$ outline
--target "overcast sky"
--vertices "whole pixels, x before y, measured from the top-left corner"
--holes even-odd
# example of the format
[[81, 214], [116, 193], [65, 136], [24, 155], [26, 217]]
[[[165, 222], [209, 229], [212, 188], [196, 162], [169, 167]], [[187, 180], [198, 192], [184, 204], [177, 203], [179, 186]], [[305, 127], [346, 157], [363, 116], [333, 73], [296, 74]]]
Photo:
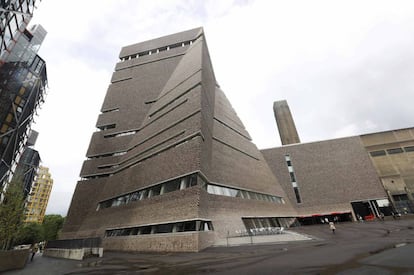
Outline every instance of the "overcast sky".
[[44, 0], [39, 3], [31, 23], [41, 23], [48, 33], [39, 53], [47, 62], [49, 93], [32, 128], [40, 132], [35, 148], [39, 151], [44, 165], [49, 167], [55, 183], [46, 213], [66, 215], [80, 171], [97, 119], [121, 47], [131, 44], [201, 26], [204, 28], [216, 78], [259, 149], [281, 146], [272, 109], [273, 101], [286, 99], [292, 112], [302, 143], [414, 126], [414, 84], [414, 1], [329, 1], [221, 0], [210, 1], [194, 0], [183, 1], [125, 0]]

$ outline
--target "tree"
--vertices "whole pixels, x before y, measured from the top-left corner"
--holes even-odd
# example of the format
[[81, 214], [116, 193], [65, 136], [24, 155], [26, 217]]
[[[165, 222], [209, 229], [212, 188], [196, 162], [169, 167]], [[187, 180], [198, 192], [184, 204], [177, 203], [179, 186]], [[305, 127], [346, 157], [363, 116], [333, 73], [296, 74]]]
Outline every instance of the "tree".
[[4, 250], [9, 249], [12, 244], [13, 239], [17, 236], [18, 232], [23, 220], [24, 216], [25, 203], [23, 191], [23, 184], [21, 180], [17, 179], [13, 179], [10, 183], [6, 191], [1, 193], [5, 195], [2, 203], [0, 203], [0, 248]]
[[63, 225], [64, 221], [64, 217], [60, 215], [54, 214], [50, 214], [52, 215], [46, 215], [44, 218], [42, 226], [43, 226], [44, 232], [44, 240], [48, 240], [48, 241], [52, 240], [56, 240], [58, 238], [58, 234]]
[[28, 223], [20, 227], [19, 233], [17, 235], [15, 240], [14, 245], [25, 244], [31, 244], [39, 242], [44, 240], [44, 229], [42, 225], [37, 223]]

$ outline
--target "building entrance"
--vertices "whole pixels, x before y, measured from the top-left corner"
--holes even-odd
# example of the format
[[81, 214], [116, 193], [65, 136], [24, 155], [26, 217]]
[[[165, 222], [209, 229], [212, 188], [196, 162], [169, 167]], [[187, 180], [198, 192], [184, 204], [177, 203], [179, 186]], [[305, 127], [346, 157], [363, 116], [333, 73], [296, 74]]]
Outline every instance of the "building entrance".
[[372, 220], [376, 218], [376, 217], [387, 216], [392, 215], [392, 209], [390, 208], [389, 201], [386, 199], [381, 199], [379, 200], [375, 200], [359, 201], [351, 202], [351, 204], [357, 220]]
[[331, 222], [345, 222], [352, 221], [352, 216], [351, 212], [337, 213], [333, 212], [335, 213], [325, 214], [315, 214], [310, 216], [306, 216], [298, 217], [297, 219], [301, 226], [302, 225], [308, 225], [323, 224]]

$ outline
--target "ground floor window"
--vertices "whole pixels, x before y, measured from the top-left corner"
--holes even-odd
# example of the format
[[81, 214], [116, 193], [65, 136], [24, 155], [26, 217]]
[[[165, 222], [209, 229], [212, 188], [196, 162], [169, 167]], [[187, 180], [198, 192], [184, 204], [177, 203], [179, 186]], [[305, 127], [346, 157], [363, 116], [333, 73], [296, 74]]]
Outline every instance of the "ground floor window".
[[244, 224], [246, 228], [246, 230], [266, 228], [278, 228], [283, 227], [285, 228], [297, 225], [296, 223], [296, 219], [293, 217], [256, 217], [254, 218], [242, 218]]
[[191, 220], [189, 221], [185, 221], [170, 223], [159, 224], [142, 226], [122, 228], [112, 229], [108, 229], [105, 233], [105, 237], [127, 236], [134, 235], [158, 234], [163, 233], [191, 232], [198, 231], [213, 231], [213, 226], [211, 221], [201, 220]]
[[401, 214], [414, 213], [414, 204], [413, 202], [409, 200], [409, 198], [407, 194], [398, 194], [396, 195], [392, 195], [393, 201], [394, 199], [395, 212], [397, 212]]

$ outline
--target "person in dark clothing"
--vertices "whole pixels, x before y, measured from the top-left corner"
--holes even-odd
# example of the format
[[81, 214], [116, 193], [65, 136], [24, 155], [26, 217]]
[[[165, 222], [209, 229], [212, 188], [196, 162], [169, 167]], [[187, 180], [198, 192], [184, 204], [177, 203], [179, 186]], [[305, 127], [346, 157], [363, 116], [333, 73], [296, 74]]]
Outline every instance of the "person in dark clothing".
[[31, 254], [31, 261], [33, 261], [33, 259], [38, 250], [38, 248], [37, 244], [32, 244], [31, 247], [31, 252], [30, 250]]

